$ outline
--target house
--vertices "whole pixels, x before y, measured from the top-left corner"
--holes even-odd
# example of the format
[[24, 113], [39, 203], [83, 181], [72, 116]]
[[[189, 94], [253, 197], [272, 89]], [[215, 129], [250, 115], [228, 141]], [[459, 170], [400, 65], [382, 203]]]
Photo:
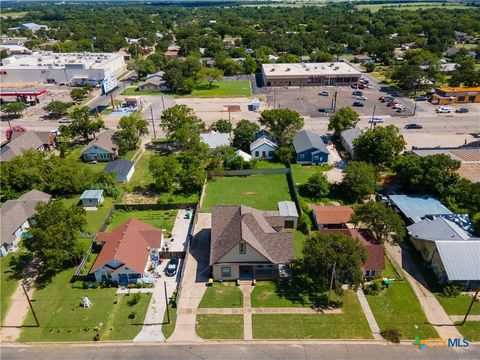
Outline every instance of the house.
[[296, 229], [298, 224], [298, 220], [299, 216], [295, 203], [291, 201], [282, 201], [277, 203], [279, 214], [284, 220], [284, 226], [285, 228], [289, 228]]
[[163, 71], [159, 71], [159, 72], [152, 74], [148, 74], [146, 80], [139, 84], [138, 86], [138, 90], [142, 91], [161, 90], [167, 90], [168, 88], [166, 84], [166, 82], [163, 78], [164, 73]]
[[96, 241], [101, 243], [102, 248], [90, 271], [95, 277], [96, 281], [101, 281], [106, 280], [117, 281], [122, 285], [132, 282], [142, 281], [146, 278], [153, 280], [153, 275], [150, 270], [155, 268], [155, 261], [157, 261], [163, 238], [162, 230], [135, 219], [130, 219], [109, 232], [101, 232], [97, 234]]
[[296, 155], [296, 162], [299, 164], [314, 164], [327, 163], [329, 156], [329, 152], [326, 146], [319, 135], [315, 133], [308, 130], [304, 130], [297, 132], [293, 139], [293, 145], [295, 149]]
[[82, 202], [84, 208], [89, 209], [98, 208], [104, 201], [103, 190], [85, 190], [82, 194], [80, 198]]
[[314, 205], [310, 205], [313, 211], [313, 217], [315, 225], [317, 229], [322, 229], [326, 228], [330, 229], [347, 228], [347, 224], [351, 222], [351, 218], [353, 214], [353, 208], [349, 206], [336, 206], [332, 205], [324, 206]]
[[326, 234], [334, 234], [338, 233], [357, 239], [367, 252], [367, 259], [363, 265], [362, 270], [366, 279], [373, 279], [381, 276], [382, 273], [385, 269], [385, 260], [384, 256], [385, 250], [383, 244], [375, 244], [366, 238], [373, 239], [373, 235], [368, 230], [360, 229], [322, 229], [319, 233]]
[[350, 129], [345, 130], [340, 133], [340, 138], [342, 145], [347, 152], [353, 160], [355, 157], [354, 146], [353, 144], [356, 139], [362, 134], [362, 130], [359, 128], [355, 127]]
[[273, 159], [274, 153], [278, 148], [277, 144], [265, 136], [262, 136], [253, 141], [250, 145], [250, 150], [251, 156], [255, 158], [266, 159]]
[[456, 40], [457, 43], [470, 43], [473, 38], [473, 36], [472, 36], [467, 33], [458, 31], [454, 31], [454, 33]]
[[19, 30], [25, 30], [29, 31], [34, 32], [41, 30], [41, 29], [48, 30], [48, 26], [44, 25], [40, 25], [35, 23], [27, 23], [23, 24], [19, 25], [21, 26], [9, 28], [9, 30], [14, 30], [12, 31]]
[[217, 280], [232, 280], [273, 279], [287, 275], [287, 266], [294, 260], [292, 232], [283, 232], [285, 219], [277, 212], [268, 212], [241, 205], [215, 205], [212, 209], [211, 241], [210, 250], [210, 266], [212, 266], [213, 278]]
[[16, 200], [8, 200], [0, 207], [1, 231], [1, 235], [0, 256], [5, 256], [8, 252], [13, 251], [21, 239], [28, 235], [27, 230], [33, 223], [32, 219], [36, 213], [36, 206], [40, 203], [46, 203], [50, 200], [51, 196], [48, 194], [34, 189], [22, 195]]
[[421, 195], [388, 195], [389, 201], [394, 207], [397, 212], [401, 213], [404, 219], [411, 224], [419, 222], [424, 219], [428, 215], [448, 215], [453, 213], [439, 201], [432, 197]]
[[111, 172], [115, 173], [116, 179], [117, 182], [122, 183], [128, 182], [132, 176], [135, 170], [134, 163], [133, 161], [126, 160], [122, 159], [118, 159], [111, 162], [106, 165], [103, 171], [106, 172]]
[[8, 56], [14, 55], [31, 54], [32, 52], [31, 50], [23, 46], [14, 44], [12, 45], [1, 44], [0, 47], [0, 51], [5, 51]]
[[34, 131], [30, 130], [25, 132], [13, 131], [9, 142], [0, 148], [0, 162], [6, 162], [10, 161], [15, 157], [23, 154], [27, 150], [46, 151], [56, 147], [55, 136], [53, 133], [46, 131]]
[[234, 154], [240, 157], [245, 161], [249, 161], [253, 158], [252, 157], [251, 155], [247, 153], [242, 151], [243, 150], [236, 150]]
[[200, 134], [201, 141], [206, 144], [209, 148], [210, 149], [214, 149], [218, 147], [225, 146], [230, 146], [230, 134], [228, 133], [223, 133], [212, 132], [208, 133]]
[[117, 146], [114, 142], [115, 129], [108, 129], [101, 133], [96, 136], [84, 149], [81, 154], [82, 160], [86, 162], [95, 161], [99, 161], [104, 162], [111, 161], [117, 158]]
[[164, 54], [165, 58], [168, 60], [175, 58], [176, 58], [179, 56], [180, 48], [178, 45], [170, 45], [167, 49]]
[[365, 65], [368, 63], [373, 62], [373, 60], [370, 56], [364, 55], [355, 55], [353, 59], [354, 62], [356, 63], [360, 63], [364, 65]]

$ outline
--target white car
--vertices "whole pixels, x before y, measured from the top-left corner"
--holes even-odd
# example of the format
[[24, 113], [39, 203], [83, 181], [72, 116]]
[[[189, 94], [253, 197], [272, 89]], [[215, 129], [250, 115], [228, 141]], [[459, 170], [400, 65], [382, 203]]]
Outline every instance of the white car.
[[399, 104], [395, 104], [392, 108], [396, 110], [400, 110], [405, 108], [406, 107], [402, 104], [398, 103]]
[[442, 107], [438, 107], [435, 111], [438, 113], [448, 113], [452, 112], [452, 108], [451, 107], [441, 106]]
[[383, 123], [385, 122], [383, 118], [375, 117], [374, 117], [367, 122], [374, 124]]
[[367, 100], [367, 96], [362, 95], [360, 96], [356, 96], [355, 99], [360, 100]]

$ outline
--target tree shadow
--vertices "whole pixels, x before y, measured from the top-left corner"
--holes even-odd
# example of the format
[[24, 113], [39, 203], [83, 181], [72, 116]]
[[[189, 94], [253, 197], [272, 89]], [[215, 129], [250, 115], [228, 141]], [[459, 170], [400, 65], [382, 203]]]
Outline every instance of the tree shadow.
[[198, 90], [213, 90], [219, 88], [219, 86], [214, 84], [209, 85], [208, 83], [206, 84], [202, 84], [195, 86], [195, 89]]

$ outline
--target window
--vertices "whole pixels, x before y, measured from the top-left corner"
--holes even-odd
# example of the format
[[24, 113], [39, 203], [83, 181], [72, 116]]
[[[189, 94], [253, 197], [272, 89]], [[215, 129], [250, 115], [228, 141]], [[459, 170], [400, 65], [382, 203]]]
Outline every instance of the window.
[[304, 154], [300, 154], [299, 157], [300, 159], [304, 159], [305, 155]]
[[465, 100], [465, 96], [459, 96], [458, 98], [458, 102], [464, 102]]
[[313, 159], [316, 160], [318, 160], [318, 155], [315, 155]]
[[268, 153], [269, 157], [272, 157], [273, 155], [273, 151], [269, 151]]
[[242, 254], [246, 254], [246, 244], [242, 242], [240, 243], [239, 244], [239, 253]]
[[375, 275], [375, 271], [373, 270], [367, 270], [365, 274], [366, 277], [374, 277]]
[[221, 274], [222, 278], [227, 278], [231, 277], [231, 268], [229, 267], [222, 267], [221, 270]]
[[255, 151], [255, 157], [259, 157], [259, 151]]
[[422, 253], [424, 258], [428, 258], [429, 254], [429, 252], [424, 246], [422, 249]]

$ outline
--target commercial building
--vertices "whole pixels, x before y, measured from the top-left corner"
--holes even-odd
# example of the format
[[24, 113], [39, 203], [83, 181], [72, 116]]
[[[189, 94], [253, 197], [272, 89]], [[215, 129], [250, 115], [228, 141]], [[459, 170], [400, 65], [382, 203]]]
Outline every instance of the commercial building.
[[411, 224], [419, 222], [429, 216], [451, 215], [453, 213], [438, 200], [434, 198], [424, 195], [389, 195], [388, 197], [391, 205]]
[[344, 62], [336, 62], [332, 63], [286, 63], [262, 64], [262, 71], [263, 81], [265, 86], [308, 86], [347, 85], [358, 82], [361, 76], [361, 72]]
[[480, 102], [480, 87], [445, 87], [443, 88], [437, 88], [431, 98], [431, 103], [440, 105], [458, 103], [475, 103]]
[[107, 78], [120, 75], [127, 68], [122, 53], [64, 53], [42, 52], [36, 52], [30, 55], [20, 56], [13, 56], [3, 60], [3, 66], [0, 66], [0, 81], [4, 84], [15, 84], [24, 83], [28, 84], [49, 83], [73, 85], [82, 85], [86, 83], [97, 84]]

